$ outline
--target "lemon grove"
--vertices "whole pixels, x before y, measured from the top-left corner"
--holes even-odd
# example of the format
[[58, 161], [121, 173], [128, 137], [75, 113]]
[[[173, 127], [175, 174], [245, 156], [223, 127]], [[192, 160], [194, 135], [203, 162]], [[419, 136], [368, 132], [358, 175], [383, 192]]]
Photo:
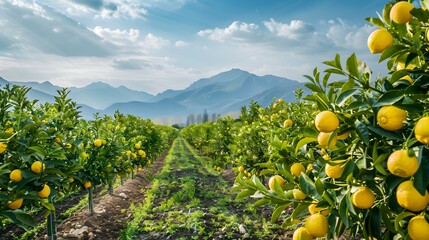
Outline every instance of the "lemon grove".
[[233, 166], [237, 174], [233, 190], [238, 193], [237, 200], [249, 198], [254, 200], [254, 207], [269, 205], [273, 207], [271, 221], [282, 219], [284, 228], [296, 229], [293, 239], [312, 239], [318, 237], [334, 238], [344, 236], [372, 239], [429, 239], [429, 224], [426, 212], [429, 201], [428, 187], [429, 183], [429, 129], [428, 72], [427, 58], [429, 51], [429, 5], [428, 1], [414, 2], [401, 1], [387, 4], [378, 16], [365, 19], [377, 29], [368, 37], [368, 51], [379, 56], [379, 61], [387, 66], [389, 76], [373, 76], [369, 66], [359, 60], [354, 53], [344, 60], [337, 54], [333, 60], [325, 61], [325, 68], [322, 72], [316, 67], [312, 74], [304, 76], [310, 81], [305, 85], [313, 92], [307, 96], [302, 96], [303, 90], [295, 90], [297, 103], [287, 103], [281, 100], [274, 100], [266, 109], [253, 102], [247, 107], [243, 107], [239, 119], [223, 118], [214, 123], [190, 126], [181, 131], [191, 144], [205, 154], [216, 157], [215, 164], [223, 168]]

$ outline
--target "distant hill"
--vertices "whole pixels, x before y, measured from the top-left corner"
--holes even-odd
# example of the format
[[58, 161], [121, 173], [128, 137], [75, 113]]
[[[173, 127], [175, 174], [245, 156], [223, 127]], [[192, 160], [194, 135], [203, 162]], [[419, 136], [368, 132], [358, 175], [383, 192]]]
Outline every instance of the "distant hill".
[[[116, 88], [102, 82], [96, 82], [80, 88], [74, 87], [69, 88], [70, 92], [69, 96], [81, 106], [81, 116], [86, 119], [91, 119], [95, 113], [111, 115], [117, 110], [125, 114], [131, 114], [147, 118], [157, 118], [180, 117], [184, 119], [191, 113], [202, 113], [206, 108], [209, 113], [219, 113], [223, 114], [240, 111], [241, 107], [248, 105], [252, 99], [262, 106], [267, 106], [274, 98], [292, 102], [296, 100], [294, 92], [298, 87], [306, 91], [303, 83], [288, 79], [271, 75], [260, 76], [238, 69], [232, 69], [208, 78], [199, 79], [183, 90], [167, 90], [154, 96], [145, 92], [132, 90], [122, 86]], [[49, 82], [38, 83], [34, 82], [10, 82], [0, 77], [0, 86], [8, 83], [27, 86], [32, 88], [29, 93], [29, 99], [38, 99], [42, 102], [52, 102], [60, 87], [53, 85]]]

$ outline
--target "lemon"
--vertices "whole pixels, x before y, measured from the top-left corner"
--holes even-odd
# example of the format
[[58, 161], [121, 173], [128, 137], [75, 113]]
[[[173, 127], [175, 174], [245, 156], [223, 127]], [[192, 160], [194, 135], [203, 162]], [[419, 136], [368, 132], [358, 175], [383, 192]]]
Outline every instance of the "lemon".
[[327, 216], [329, 214], [329, 210], [327, 208], [317, 207], [317, 204], [315, 203], [313, 203], [309, 205], [308, 208], [309, 213], [312, 214], [320, 213], [324, 216]]
[[301, 191], [302, 190], [297, 189], [293, 189], [293, 194], [294, 198], [298, 200], [302, 200], [306, 198], [307, 197], [306, 194]]
[[95, 147], [100, 147], [102, 144], [102, 140], [100, 139], [96, 139], [96, 141], [95, 139], [93, 143]]
[[326, 164], [325, 167], [325, 172], [327, 176], [334, 179], [341, 178], [342, 175], [344, 171], [344, 166], [342, 165], [332, 165]]
[[136, 148], [134, 149], [140, 149], [141, 147], [140, 143], [136, 143], [134, 147]]
[[294, 122], [290, 119], [286, 119], [283, 124], [284, 128], [287, 128], [292, 127], [293, 123]]
[[305, 170], [304, 166], [300, 163], [295, 163], [291, 165], [290, 170], [291, 173], [296, 176], [299, 177], [302, 172], [305, 172]]
[[74, 182], [74, 178], [69, 178], [69, 182], [71, 183]]
[[284, 185], [285, 181], [280, 175], [275, 175], [271, 177], [270, 178], [268, 184], [270, 190], [274, 190], [274, 185], [276, 181], [280, 186]]
[[37, 193], [38, 196], [42, 198], [46, 198], [50, 195], [51, 191], [49, 186], [46, 184], [44, 184], [44, 186], [42, 190], [38, 192]]
[[[318, 135], [318, 143], [322, 148], [333, 149], [335, 146], [337, 142], [337, 138], [333, 138], [330, 142], [329, 141], [329, 139], [332, 133], [330, 133], [320, 132]], [[328, 141], [329, 143], [329, 145], [328, 146]]]
[[409, 221], [408, 228], [407, 226], [408, 233], [412, 240], [424, 240], [429, 239], [429, 223], [428, 223], [423, 215], [419, 215], [414, 217]]
[[313, 238], [305, 227], [298, 227], [294, 232], [293, 236], [293, 240], [312, 240]]
[[138, 150], [138, 155], [139, 155], [143, 158], [147, 157], [146, 156], [146, 152], [142, 150]]
[[416, 62], [416, 60], [414, 60], [408, 63], [406, 67], [405, 65], [405, 61], [403, 60], [398, 60], [396, 67], [396, 69], [397, 71], [405, 69], [410, 70], [412, 70], [417, 67]]
[[345, 133], [338, 135], [337, 136], [337, 140], [343, 140], [349, 137], [350, 133], [351, 132], [345, 132]]
[[414, 84], [414, 83], [412, 79], [409, 75], [407, 75], [403, 77], [399, 80], [404, 80], [409, 82], [411, 86], [412, 85]]
[[3, 142], [0, 142], [0, 154], [4, 153], [5, 152], [7, 148], [7, 144]]
[[245, 170], [243, 166], [240, 166], [238, 169], [238, 171], [242, 173], [243, 171], [244, 173], [244, 169]]
[[315, 120], [315, 125], [318, 131], [327, 133], [330, 132], [334, 131], [339, 125], [339, 120], [336, 114], [331, 111], [327, 110], [326, 110], [317, 114]]
[[415, 125], [414, 130], [414, 134], [416, 139], [420, 142], [427, 145], [429, 144], [429, 117], [421, 117], [423, 118], [419, 119]]
[[404, 125], [404, 121], [406, 120], [407, 116], [407, 115], [406, 111], [399, 108], [395, 106], [384, 106], [378, 111], [377, 116], [377, 121], [381, 128], [382, 128], [389, 131], [395, 131], [401, 129]]
[[84, 184], [84, 187], [87, 189], [91, 187], [92, 185], [90, 181], [86, 181]]
[[31, 166], [31, 170], [36, 173], [39, 174], [43, 172], [45, 168], [45, 164], [40, 161], [35, 161]]
[[424, 196], [420, 194], [414, 186], [412, 180], [408, 180], [403, 182], [397, 187], [396, 194], [397, 201], [400, 206], [408, 210], [418, 212], [416, 211], [421, 211], [425, 209], [429, 203], [429, 194], [427, 190], [425, 190], [425, 194]]
[[13, 210], [19, 209], [22, 205], [23, 204], [23, 200], [24, 199], [21, 198], [17, 199], [8, 204], [8, 207]]
[[328, 221], [325, 216], [319, 213], [314, 213], [316, 214], [313, 214], [307, 218], [305, 223], [305, 227], [308, 231], [312, 237], [322, 237], [326, 235], [328, 231]]
[[369, 187], [361, 186], [357, 191], [352, 194], [352, 202], [355, 207], [362, 209], [367, 209], [372, 207], [375, 201], [375, 196], [371, 189], [367, 188]]
[[383, 51], [393, 45], [393, 38], [389, 31], [385, 29], [377, 29], [370, 34], [368, 38], [367, 43], [369, 49], [372, 54], [375, 54], [383, 52]]
[[413, 17], [410, 12], [414, 7], [411, 3], [405, 1], [401, 1], [393, 5], [393, 6], [390, 11], [390, 17], [393, 22], [400, 24], [404, 24], [411, 20]]
[[22, 173], [20, 169], [17, 169], [13, 170], [10, 174], [10, 180], [17, 182], [20, 182], [23, 178]]
[[309, 164], [308, 164], [306, 168], [306, 172], [309, 172], [313, 170], [314, 169], [314, 165], [311, 163]]
[[415, 156], [411, 156], [411, 158], [408, 154], [408, 150], [402, 149], [400, 150], [394, 151], [388, 158], [387, 163], [387, 167], [388, 169], [393, 175], [398, 176], [403, 178], [407, 178], [414, 175], [417, 171], [419, 166], [417, 157]]

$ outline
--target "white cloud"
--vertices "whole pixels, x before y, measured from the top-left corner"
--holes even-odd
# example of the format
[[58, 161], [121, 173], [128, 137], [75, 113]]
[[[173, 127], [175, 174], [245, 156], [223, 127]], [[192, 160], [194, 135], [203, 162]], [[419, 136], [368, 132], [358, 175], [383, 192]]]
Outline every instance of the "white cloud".
[[234, 21], [231, 25], [226, 28], [220, 28], [201, 30], [196, 34], [202, 37], [206, 37], [212, 40], [220, 41], [224, 41], [230, 39], [238, 41], [243, 41], [256, 35], [258, 35], [259, 27], [257, 24], [250, 23], [250, 24], [238, 21]]
[[[10, 3], [15, 6], [26, 9], [30, 10], [33, 14], [44, 18], [48, 20], [52, 20], [52, 17], [48, 16], [48, 15], [44, 8], [40, 5], [34, 1], [31, 3], [27, 2], [29, 1], [17, 0], [9, 0]], [[24, 17], [26, 17], [25, 15]]]
[[178, 40], [180, 41], [176, 41], [175, 44], [176, 47], [184, 47], [189, 46], [189, 43], [185, 42], [186, 41]]
[[359, 26], [353, 26], [349, 25], [344, 21], [340, 19], [335, 20], [331, 20], [328, 22], [329, 26], [329, 29], [326, 35], [336, 46], [343, 48], [362, 49], [366, 49], [366, 42], [369, 35], [376, 28], [372, 26], [366, 25], [358, 27]]
[[308, 36], [313, 34], [315, 30], [314, 26], [301, 20], [293, 20], [289, 23], [291, 24], [282, 23], [278, 22], [273, 19], [270, 19], [270, 21], [266, 21], [265, 20], [264, 25], [269, 31], [277, 36], [285, 37], [291, 39], [298, 40], [308, 38]]

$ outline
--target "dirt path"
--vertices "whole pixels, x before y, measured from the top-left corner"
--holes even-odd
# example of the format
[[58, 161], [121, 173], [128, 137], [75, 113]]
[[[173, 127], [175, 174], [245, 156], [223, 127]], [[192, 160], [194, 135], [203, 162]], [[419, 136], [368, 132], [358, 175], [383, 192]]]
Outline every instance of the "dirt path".
[[[122, 185], [114, 189], [114, 195], [105, 195], [94, 199], [94, 205], [95, 215], [89, 216], [87, 208], [75, 213], [64, 222], [57, 227], [57, 233], [58, 239], [117, 239], [129, 218], [133, 214], [127, 211], [131, 204], [141, 202], [144, 200], [143, 190], [151, 187], [153, 177], [160, 172], [164, 164], [165, 155], [167, 151], [163, 156], [152, 164], [149, 168], [144, 169], [135, 175], [134, 179], [129, 179]], [[45, 239], [43, 236], [37, 239]]]

